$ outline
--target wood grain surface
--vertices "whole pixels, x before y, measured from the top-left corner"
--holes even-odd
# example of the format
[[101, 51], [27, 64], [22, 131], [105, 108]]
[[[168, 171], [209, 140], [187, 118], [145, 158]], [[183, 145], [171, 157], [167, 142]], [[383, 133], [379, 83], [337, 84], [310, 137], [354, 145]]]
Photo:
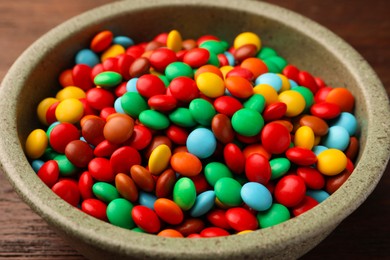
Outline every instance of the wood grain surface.
[[[300, 0], [269, 0], [268, 2], [293, 10], [316, 21], [331, 30], [349, 43], [367, 60], [377, 73], [385, 86], [388, 96], [390, 92], [390, 19], [388, 13], [390, 9], [389, 1], [385, 0], [366, 1], [362, 0], [351, 1], [329, 0], [325, 1], [319, 0], [308, 1]], [[360, 208], [351, 215], [327, 238], [318, 246], [301, 259], [322, 259], [330, 257], [352, 259], [390, 259], [390, 170], [389, 165], [383, 177], [376, 189]], [[33, 0], [20, 0], [14, 1], [0, 0], [0, 80], [4, 77], [8, 69], [19, 55], [34, 41], [50, 29], [77, 14], [100, 5], [111, 2], [107, 0]], [[20, 200], [2, 173], [0, 173], [0, 259], [84, 259], [78, 252], [73, 249], [48, 226], [45, 222]]]

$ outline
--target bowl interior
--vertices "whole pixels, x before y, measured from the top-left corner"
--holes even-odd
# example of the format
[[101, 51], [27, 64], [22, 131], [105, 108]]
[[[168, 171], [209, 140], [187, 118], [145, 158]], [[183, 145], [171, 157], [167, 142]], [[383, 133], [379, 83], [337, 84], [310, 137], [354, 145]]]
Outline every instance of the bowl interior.
[[[266, 256], [279, 255], [298, 256], [309, 250], [329, 233], [366, 198], [380, 178], [388, 153], [379, 150], [379, 162], [368, 162], [376, 155], [367, 148], [375, 149], [374, 142], [380, 136], [385, 144], [389, 142], [389, 136], [383, 119], [377, 116], [389, 116], [388, 107], [378, 105], [387, 101], [380, 83], [373, 72], [357, 53], [336, 36], [320, 26], [289, 11], [263, 3], [254, 2], [230, 1], [228, 6], [223, 0], [203, 1], [163, 1], [122, 1], [98, 8], [75, 18], [54, 29], [30, 47], [12, 68], [3, 83], [1, 108], [7, 111], [0, 118], [7, 121], [7, 126], [2, 126], [1, 132], [10, 136], [7, 140], [1, 140], [1, 145], [11, 152], [2, 154], [3, 167], [18, 192], [32, 208], [63, 233], [75, 241], [90, 245], [94, 245], [111, 254], [154, 257], [171, 257], [180, 255], [185, 258], [222, 256], [226, 257], [241, 256], [244, 249], [249, 256]], [[160, 238], [128, 231], [99, 221], [76, 210], [54, 195], [35, 175], [23, 153], [22, 148], [27, 136], [33, 129], [41, 128], [35, 113], [37, 105], [43, 98], [55, 95], [59, 88], [58, 75], [64, 69], [71, 68], [77, 51], [88, 46], [89, 41], [97, 32], [108, 29], [116, 35], [127, 35], [136, 42], [149, 41], [157, 34], [177, 29], [185, 39], [210, 34], [216, 35], [232, 44], [234, 37], [241, 32], [252, 31], [261, 37], [263, 45], [273, 48], [290, 63], [323, 79], [329, 86], [349, 88], [356, 98], [355, 114], [359, 121], [360, 155], [361, 159], [351, 180], [321, 205], [297, 218], [288, 221], [280, 225], [241, 236], [233, 236], [200, 241], [194, 241]], [[370, 182], [363, 176], [368, 168], [372, 168]], [[378, 130], [370, 130], [375, 123], [384, 125]], [[92, 257], [94, 250], [82, 251]], [[373, 89], [366, 89], [369, 82]]]

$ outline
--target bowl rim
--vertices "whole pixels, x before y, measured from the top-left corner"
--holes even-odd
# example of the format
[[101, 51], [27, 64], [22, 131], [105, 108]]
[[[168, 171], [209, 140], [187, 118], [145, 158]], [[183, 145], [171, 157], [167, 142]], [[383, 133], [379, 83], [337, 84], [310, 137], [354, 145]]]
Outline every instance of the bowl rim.
[[[390, 156], [390, 123], [384, 119], [390, 118], [389, 100], [383, 86], [375, 73], [365, 60], [346, 42], [319, 24], [294, 12], [268, 3], [251, 1], [230, 1], [228, 6], [224, 0], [190, 0], [185, 2], [178, 0], [145, 1], [136, 0], [131, 2], [131, 6], [125, 1], [110, 3], [83, 13], [59, 25], [37, 40], [18, 58], [4, 78], [0, 92], [0, 122], [0, 133], [8, 138], [0, 138], [0, 160], [3, 171], [17, 192], [28, 205], [49, 223], [66, 234], [79, 238], [88, 244], [94, 244], [111, 252], [122, 252], [128, 255], [144, 255], [151, 254], [162, 257], [175, 257], [179, 252], [183, 258], [214, 257], [216, 253], [225, 257], [237, 255], [237, 248], [252, 253], [264, 254], [276, 249], [283, 250], [287, 244], [295, 243], [299, 244], [301, 240], [299, 234], [314, 237], [320, 232], [330, 232], [346, 217], [362, 204], [373, 190], [383, 174]], [[206, 7], [232, 9], [263, 16], [268, 19], [276, 20], [286, 26], [291, 27], [319, 43], [339, 59], [362, 86], [369, 84], [370, 88], [360, 88], [366, 99], [368, 114], [367, 125], [374, 126], [367, 129], [366, 145], [354, 172], [344, 185], [324, 202], [300, 216], [273, 227], [259, 230], [244, 235], [195, 240], [165, 238], [128, 231], [85, 215], [55, 196], [38, 178], [26, 179], [23, 175], [34, 172], [25, 157], [16, 131], [17, 103], [18, 95], [22, 91], [23, 81], [28, 75], [20, 75], [20, 68], [24, 67], [23, 73], [42, 57], [31, 58], [32, 54], [36, 55], [36, 50], [49, 47], [48, 39], [54, 37], [59, 41], [67, 37], [72, 30], [79, 31], [90, 26], [94, 23], [104, 21], [112, 16], [160, 6], [197, 6], [201, 4]], [[372, 177], [369, 182], [365, 181], [367, 177], [364, 172], [368, 169], [372, 169]], [[382, 150], [372, 146], [378, 142], [382, 143]], [[283, 12], [283, 20], [277, 18], [278, 12]], [[33, 188], [41, 192], [29, 192]], [[12, 161], [21, 161], [17, 166]]]

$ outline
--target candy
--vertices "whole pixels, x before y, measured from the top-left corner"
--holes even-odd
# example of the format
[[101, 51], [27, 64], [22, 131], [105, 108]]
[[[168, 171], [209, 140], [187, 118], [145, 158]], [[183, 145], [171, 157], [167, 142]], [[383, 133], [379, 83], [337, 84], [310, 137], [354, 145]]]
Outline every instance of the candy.
[[46, 98], [38, 104], [37, 117], [46, 129], [35, 129], [26, 138], [25, 151], [37, 176], [61, 198], [89, 215], [120, 227], [167, 237], [186, 237], [193, 238], [225, 236], [231, 234], [241, 234], [276, 225], [305, 212], [325, 200], [343, 184], [354, 170], [353, 160], [358, 155], [359, 143], [355, 135], [359, 131], [357, 121], [352, 112], [355, 100], [350, 91], [344, 88], [331, 88], [321, 79], [290, 64], [273, 49], [262, 45], [261, 37], [251, 32], [243, 32], [235, 37], [233, 46], [213, 35], [205, 35], [195, 39], [185, 39], [175, 30], [159, 34], [150, 41], [137, 44], [127, 36], [117, 36], [106, 30], [91, 37], [90, 45], [76, 53], [74, 66], [59, 73], [58, 80], [62, 87], [55, 96]]

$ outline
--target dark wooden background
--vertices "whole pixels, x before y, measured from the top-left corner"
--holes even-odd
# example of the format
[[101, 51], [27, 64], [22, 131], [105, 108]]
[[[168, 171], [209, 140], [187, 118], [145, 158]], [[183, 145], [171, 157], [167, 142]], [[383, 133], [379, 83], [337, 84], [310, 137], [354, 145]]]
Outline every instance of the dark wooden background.
[[[371, 65], [378, 74], [386, 89], [390, 95], [390, 20], [389, 16], [390, 4], [389, 0], [374, 0], [370, 1], [362, 0], [351, 1], [333, 0], [291, 0], [287, 1], [279, 0], [267, 0], [269, 2], [291, 9], [316, 21], [334, 32], [354, 47]], [[334, 232], [317, 247], [302, 258], [306, 259], [334, 257], [352, 259], [390, 259], [390, 167], [388, 166], [380, 183], [365, 203], [342, 223]], [[0, 0], [0, 81], [16, 58], [35, 40], [50, 29], [75, 15], [92, 8], [110, 2], [109, 0], [18, 0], [14, 1]], [[84, 259], [81, 255], [73, 249], [54, 232], [50, 228], [41, 218], [29, 209], [18, 197], [1, 172], [0, 174], [0, 258], [25, 259]]]

